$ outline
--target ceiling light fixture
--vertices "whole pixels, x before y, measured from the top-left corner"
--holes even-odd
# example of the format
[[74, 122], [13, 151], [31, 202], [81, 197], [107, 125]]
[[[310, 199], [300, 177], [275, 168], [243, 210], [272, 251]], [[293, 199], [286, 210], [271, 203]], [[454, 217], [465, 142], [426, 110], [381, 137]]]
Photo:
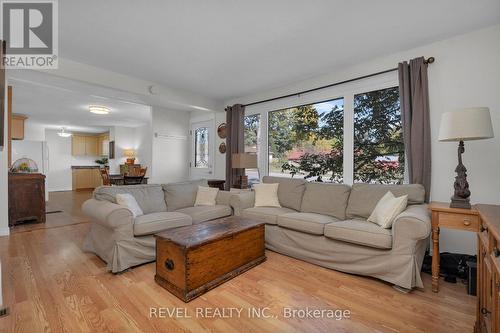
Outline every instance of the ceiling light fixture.
[[92, 113], [101, 115], [105, 115], [110, 113], [110, 109], [107, 107], [94, 105], [90, 105], [92, 106], [89, 106], [89, 111]]
[[61, 131], [57, 133], [60, 137], [62, 137], [66, 138], [72, 136], [72, 133], [66, 132], [64, 127], [60, 129], [62, 130]]

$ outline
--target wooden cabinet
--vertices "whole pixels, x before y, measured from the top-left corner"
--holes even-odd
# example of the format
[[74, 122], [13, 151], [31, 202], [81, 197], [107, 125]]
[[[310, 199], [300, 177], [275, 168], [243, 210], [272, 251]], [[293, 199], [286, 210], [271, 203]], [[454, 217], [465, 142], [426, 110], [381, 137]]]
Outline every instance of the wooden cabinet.
[[72, 173], [73, 179], [73, 190], [92, 189], [102, 185], [102, 179], [98, 168], [74, 168]]
[[86, 154], [86, 145], [85, 136], [81, 135], [76, 135], [75, 133], [72, 137], [72, 155], [75, 156], [82, 156]]
[[500, 333], [500, 206], [488, 205], [477, 205], [481, 220], [478, 235], [478, 272], [477, 295], [478, 297], [475, 330], [477, 332]]
[[24, 123], [27, 118], [26, 116], [18, 115], [12, 115], [11, 124], [11, 138], [14, 140], [23, 140], [24, 138]]
[[109, 154], [109, 135], [107, 134], [103, 134], [99, 136], [98, 137], [98, 155], [101, 156], [108, 156]]
[[108, 134], [102, 135], [75, 134], [72, 137], [72, 156], [99, 156], [103, 155], [103, 151], [102, 147], [104, 138], [109, 138]]
[[496, 333], [500, 333], [500, 258], [496, 257], [493, 261], [494, 267], [495, 267], [495, 271], [493, 283], [493, 294], [492, 301], [493, 299], [492, 310], [492, 315], [493, 313], [492, 322], [492, 326], [496, 328]]
[[27, 221], [40, 223], [45, 222], [45, 175], [39, 174], [9, 173], [8, 178], [8, 202], [9, 226], [11, 226], [22, 223]]
[[98, 137], [92, 136], [86, 136], [85, 139], [86, 155], [89, 156], [98, 156]]

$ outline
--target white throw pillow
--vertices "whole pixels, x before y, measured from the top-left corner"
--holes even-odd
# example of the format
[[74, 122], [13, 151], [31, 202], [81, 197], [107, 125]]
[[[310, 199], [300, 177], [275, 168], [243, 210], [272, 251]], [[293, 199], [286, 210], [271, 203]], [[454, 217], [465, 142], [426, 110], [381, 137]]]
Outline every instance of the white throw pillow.
[[253, 188], [255, 192], [255, 202], [254, 207], [281, 207], [278, 196], [278, 191], [279, 183], [271, 184], [263, 183], [258, 184], [254, 184]]
[[216, 204], [216, 198], [219, 191], [219, 189], [217, 188], [212, 188], [204, 186], [198, 186], [197, 196], [196, 197], [195, 206], [215, 206]]
[[408, 198], [408, 194], [400, 197], [395, 197], [392, 192], [388, 191], [379, 201], [376, 206], [372, 213], [368, 219], [368, 221], [375, 223], [379, 225], [384, 228], [388, 229], [392, 227], [392, 224], [396, 217], [406, 209]]
[[143, 212], [136, 200], [131, 194], [127, 193], [123, 194], [117, 194], [116, 196], [116, 200], [117, 204], [124, 207], [129, 209], [131, 211], [134, 218], [138, 216], [144, 215], [143, 214]]

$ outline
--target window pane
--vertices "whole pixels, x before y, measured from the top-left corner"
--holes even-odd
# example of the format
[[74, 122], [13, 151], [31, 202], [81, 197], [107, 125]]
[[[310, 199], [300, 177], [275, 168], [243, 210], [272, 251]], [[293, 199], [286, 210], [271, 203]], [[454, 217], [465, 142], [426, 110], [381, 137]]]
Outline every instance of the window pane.
[[203, 127], [195, 129], [195, 168], [208, 168], [209, 153], [208, 150], [209, 147], [208, 142], [208, 127]]
[[[247, 153], [256, 153], [259, 160], [260, 144], [260, 116], [259, 114], [244, 116], [244, 151]], [[248, 177], [249, 185], [260, 182], [259, 175], [259, 171], [256, 169], [245, 169], [245, 172]]]
[[404, 179], [404, 146], [402, 132], [402, 124], [400, 108], [398, 87], [385, 89], [354, 95], [354, 182], [393, 184], [401, 184]]
[[343, 140], [344, 102], [341, 98], [334, 100], [271, 112], [269, 114], [269, 174], [274, 176], [297, 177], [318, 181], [343, 182]]

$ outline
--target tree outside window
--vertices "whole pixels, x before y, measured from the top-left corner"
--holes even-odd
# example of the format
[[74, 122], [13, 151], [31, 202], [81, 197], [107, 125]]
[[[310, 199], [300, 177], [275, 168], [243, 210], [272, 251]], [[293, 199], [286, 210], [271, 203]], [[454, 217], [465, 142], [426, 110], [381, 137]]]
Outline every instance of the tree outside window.
[[269, 175], [297, 177], [318, 181], [326, 181], [343, 182], [343, 98], [334, 100], [270, 112], [269, 117]]
[[404, 146], [398, 87], [385, 89], [354, 95], [354, 182], [393, 184], [402, 184], [404, 179]]
[[[269, 156], [269, 174], [277, 176], [299, 177], [314, 181], [343, 182], [344, 108], [344, 102], [341, 98], [329, 101], [269, 112], [268, 130]], [[394, 87], [358, 94], [354, 96], [354, 167], [354, 182], [393, 184], [401, 184], [404, 178], [404, 149], [398, 87]]]

